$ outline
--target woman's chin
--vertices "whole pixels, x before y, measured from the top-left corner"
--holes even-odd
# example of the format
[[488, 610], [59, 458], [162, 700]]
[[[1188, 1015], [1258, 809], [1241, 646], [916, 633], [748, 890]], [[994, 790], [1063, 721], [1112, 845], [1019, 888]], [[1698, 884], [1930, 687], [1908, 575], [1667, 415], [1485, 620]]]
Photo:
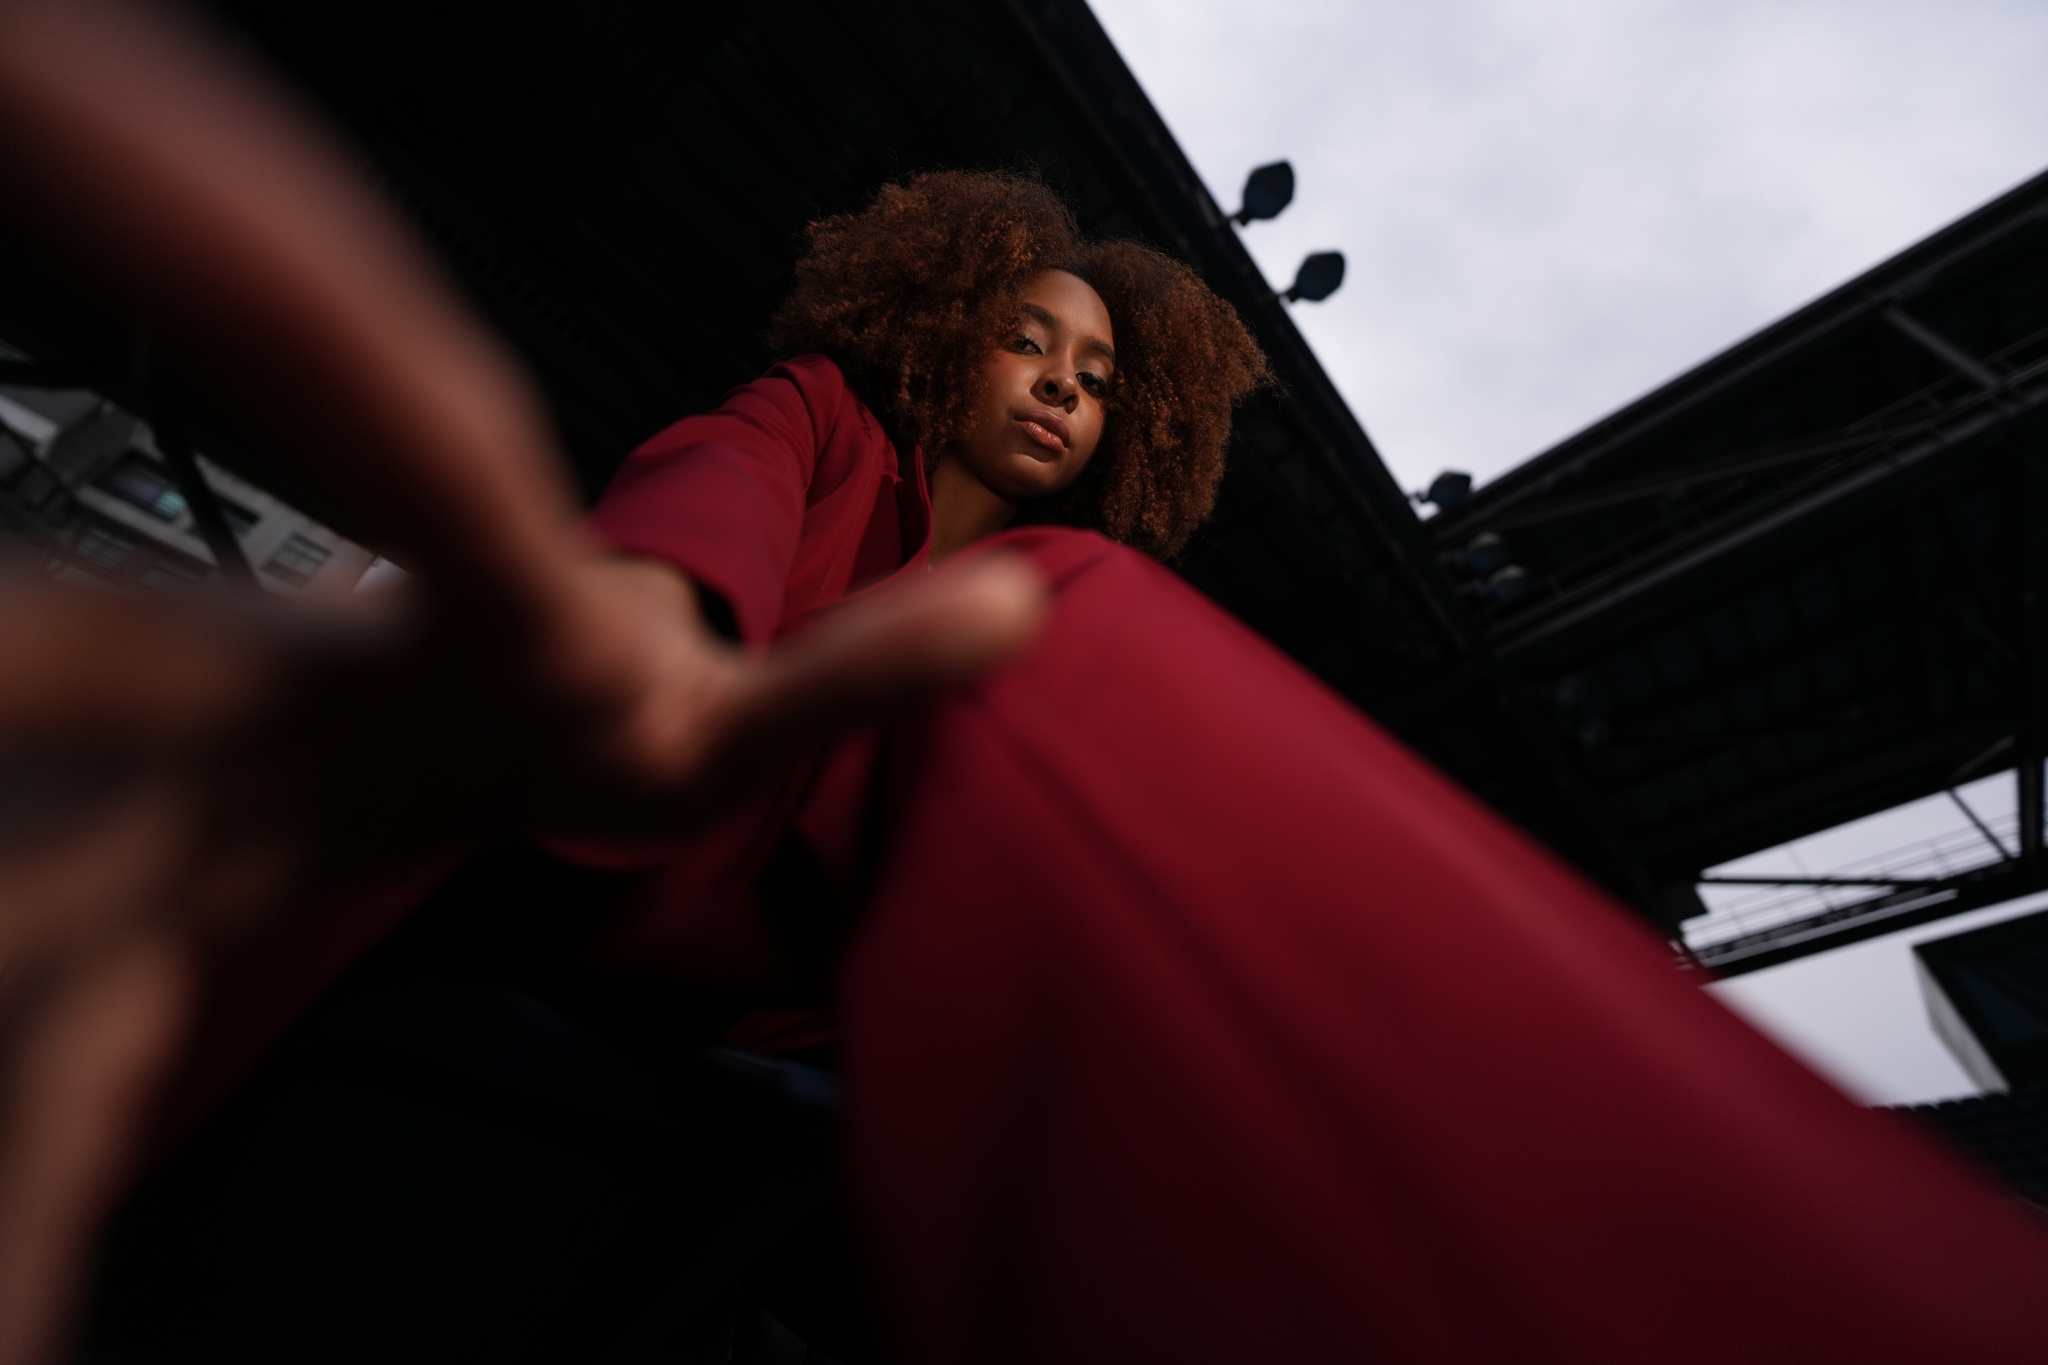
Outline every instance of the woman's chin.
[[1027, 485], [1019, 484], [1012, 491], [1002, 494], [1006, 499], [1019, 505], [1020, 507], [1054, 497], [1065, 490], [1066, 484], [1058, 481], [1042, 480]]
[[1073, 481], [1059, 462], [1017, 456], [1006, 471], [1003, 485], [998, 491], [1007, 499], [1019, 502], [1035, 501], [1062, 493]]

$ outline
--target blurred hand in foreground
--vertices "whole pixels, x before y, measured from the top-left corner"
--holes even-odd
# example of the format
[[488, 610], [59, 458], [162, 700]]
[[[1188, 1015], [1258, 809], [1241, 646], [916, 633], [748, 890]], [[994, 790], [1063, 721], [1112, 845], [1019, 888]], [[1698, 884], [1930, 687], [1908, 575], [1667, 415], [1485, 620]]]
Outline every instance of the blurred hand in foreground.
[[545, 417], [519, 367], [456, 300], [422, 251], [283, 98], [170, 15], [104, 0], [0, 0], [0, 172], [10, 185], [4, 224], [91, 286], [104, 309], [77, 321], [84, 335], [113, 318], [149, 317], [162, 390], [317, 493], [324, 514], [412, 571], [404, 591], [337, 601], [151, 599], [52, 587], [0, 590], [0, 1365], [54, 1359], [92, 1228], [122, 1175], [129, 1136], [180, 1036], [194, 945], [208, 934], [287, 903], [307, 886], [495, 832], [538, 827], [597, 836], [679, 831], [724, 807], [785, 757], [850, 724], [966, 679], [1026, 645], [1041, 613], [1039, 583], [1021, 563], [990, 557], [848, 611], [762, 659], [727, 647], [706, 628], [690, 585], [665, 566], [610, 557], [584, 539]]

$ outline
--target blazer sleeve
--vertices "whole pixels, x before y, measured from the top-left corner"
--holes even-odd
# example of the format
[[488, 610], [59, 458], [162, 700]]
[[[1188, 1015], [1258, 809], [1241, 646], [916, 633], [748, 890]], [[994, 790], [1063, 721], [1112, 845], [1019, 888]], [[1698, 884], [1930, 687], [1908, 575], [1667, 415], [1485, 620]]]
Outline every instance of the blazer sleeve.
[[587, 523], [603, 539], [622, 552], [670, 562], [701, 588], [722, 597], [743, 643], [764, 646], [778, 626], [819, 456], [846, 390], [837, 368], [823, 358], [808, 357], [777, 366], [761, 379], [733, 391], [715, 411], [676, 422], [632, 453], [600, 498]]

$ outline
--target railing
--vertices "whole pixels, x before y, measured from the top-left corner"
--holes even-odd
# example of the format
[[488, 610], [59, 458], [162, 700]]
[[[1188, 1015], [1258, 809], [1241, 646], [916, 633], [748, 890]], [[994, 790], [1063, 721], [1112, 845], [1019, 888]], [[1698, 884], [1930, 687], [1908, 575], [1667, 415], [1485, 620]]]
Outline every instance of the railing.
[[1991, 818], [1980, 828], [1969, 825], [1811, 875], [1787, 872], [1780, 881], [1771, 874], [1704, 880], [1701, 889], [1717, 901], [1709, 913], [1683, 923], [1684, 945], [1704, 962], [1735, 956], [1751, 948], [1787, 946], [1794, 932], [1826, 933], [1831, 925], [1916, 910], [1933, 903], [1933, 898], [1953, 899], [1958, 891], [1945, 883], [2006, 863], [2018, 845], [2019, 819], [2015, 813]]

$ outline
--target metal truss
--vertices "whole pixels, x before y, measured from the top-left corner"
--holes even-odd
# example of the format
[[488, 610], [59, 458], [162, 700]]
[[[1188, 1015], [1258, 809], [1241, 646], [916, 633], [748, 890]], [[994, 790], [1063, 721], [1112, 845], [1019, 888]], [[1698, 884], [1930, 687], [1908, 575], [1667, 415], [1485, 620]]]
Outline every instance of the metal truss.
[[[1572, 587], [1554, 587], [1551, 599], [1506, 614], [1495, 624], [1497, 653], [1509, 658], [1687, 574], [1693, 573], [1929, 460], [1948, 453], [2048, 404], [2048, 355], [2003, 378], [1995, 389], [1976, 388], [1944, 402], [1939, 383], [1902, 401], [1933, 410], [1908, 422], [1876, 420], [1805, 449], [1730, 459], [1724, 468], [1690, 471], [1662, 482], [1668, 486], [1736, 480], [1760, 470], [1834, 457], [1789, 485], [1726, 508], [1693, 528], [1675, 533], [1667, 518], [1647, 525], [1623, 547], [1604, 548], [1597, 556], [1607, 564]], [[1585, 560], [1549, 572], [1533, 586], [1536, 595], [1562, 578], [1584, 573]], [[1666, 491], [1664, 486], [1601, 493], [1610, 504], [1632, 501]], [[1520, 513], [1525, 520], [1544, 509], [1537, 507]]]

